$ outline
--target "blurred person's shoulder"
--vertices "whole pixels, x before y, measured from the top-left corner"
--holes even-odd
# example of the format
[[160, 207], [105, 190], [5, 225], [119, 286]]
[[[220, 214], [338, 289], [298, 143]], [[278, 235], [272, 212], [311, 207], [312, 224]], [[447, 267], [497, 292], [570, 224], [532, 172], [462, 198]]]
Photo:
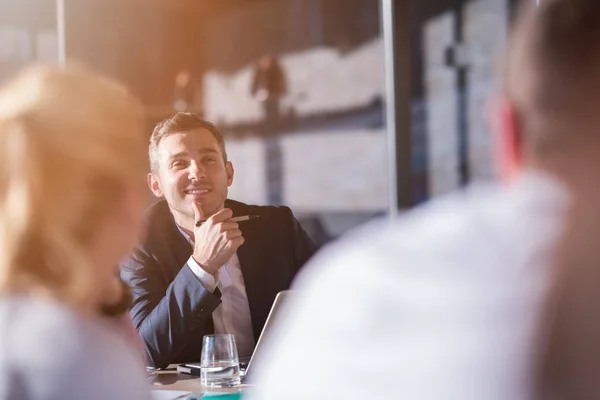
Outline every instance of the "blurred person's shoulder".
[[[122, 262], [121, 266], [136, 269], [147, 267], [147, 260], [157, 260], [163, 258], [165, 251], [170, 252], [174, 248], [187, 248], [187, 239], [182, 239], [181, 232], [176, 225], [166, 200], [162, 199], [151, 204], [145, 211], [145, 217], [146, 231], [144, 236], [129, 256]], [[233, 209], [234, 216], [255, 215], [260, 217], [256, 220], [250, 221], [250, 226], [246, 221], [244, 224], [260, 231], [260, 234], [267, 234], [271, 237], [286, 237], [280, 235], [291, 232], [296, 221], [291, 209], [286, 206], [267, 206], [251, 205], [238, 201], [227, 199], [224, 206]]]
[[568, 196], [562, 187], [545, 175], [528, 173], [510, 187], [494, 183], [474, 184], [462, 190], [440, 197], [403, 214], [392, 220], [384, 218], [368, 223], [350, 232], [315, 256], [311, 263], [317, 266], [308, 270], [317, 270], [321, 280], [326, 273], [325, 265], [333, 271], [338, 266], [341, 274], [346, 274], [350, 266], [357, 266], [361, 262], [368, 262], [370, 270], [388, 269], [406, 274], [410, 270], [419, 271], [418, 265], [442, 272], [455, 265], [466, 271], [470, 265], [484, 271], [496, 266], [500, 257], [516, 257], [544, 246], [557, 235]]
[[[177, 231], [176, 227], [166, 200], [162, 199], [150, 205], [145, 212], [145, 219], [148, 229], [148, 234], [147, 234], [142, 247], [151, 247], [158, 243], [164, 243], [165, 236], [173, 233]], [[295, 219], [291, 210], [288, 206], [258, 205], [253, 205], [230, 199], [226, 199], [225, 207], [234, 210], [234, 216], [255, 215], [259, 216], [257, 223], [262, 226], [265, 225], [279, 225], [283, 223], [289, 223]]]
[[0, 376], [11, 380], [3, 384], [12, 386], [16, 394], [25, 389], [32, 399], [43, 398], [86, 398], [90, 399], [121, 398], [146, 399], [148, 395], [142, 364], [138, 360], [135, 353], [122, 338], [110, 331], [109, 325], [99, 318], [87, 318], [80, 316], [62, 304], [53, 300], [24, 297], [3, 298], [0, 302], [0, 324], [3, 328], [0, 340], [0, 368], [7, 372]]
[[[276, 339], [258, 369], [264, 370], [257, 380], [257, 399], [295, 398], [358, 398], [395, 393], [428, 393], [421, 398], [443, 398], [445, 391], [466, 394], [471, 386], [461, 386], [461, 382], [486, 382], [490, 375], [509, 377], [519, 366], [503, 369], [501, 363], [522, 351], [527, 341], [521, 334], [528, 331], [547, 277], [548, 246], [557, 229], [565, 199], [561, 189], [542, 177], [525, 177], [511, 187], [489, 184], [476, 185], [430, 202], [393, 220], [378, 220], [357, 229], [317, 253], [300, 274], [294, 285], [297, 294], [275, 331]], [[316, 385], [302, 385], [292, 397], [288, 390], [295, 382], [315, 378], [311, 367], [316, 359], [330, 367], [322, 370]], [[494, 353], [498, 343], [504, 343], [501, 357]], [[461, 367], [466, 364], [483, 366], [475, 370]], [[423, 386], [425, 381], [437, 381], [439, 385]], [[376, 353], [377, 368], [368, 368], [373, 361]], [[322, 382], [345, 382], [337, 387]], [[456, 376], [456, 381], [444, 381], [447, 376]], [[376, 388], [363, 384], [377, 381]], [[399, 388], [396, 382], [404, 380], [405, 386]], [[361, 380], [347, 378], [361, 375]]]
[[162, 235], [163, 235], [171, 231], [170, 227], [174, 227], [175, 223], [168, 204], [164, 198], [151, 204], [144, 212], [144, 218], [147, 229], [147, 233], [142, 243], [143, 244], [151, 243], [157, 241], [163, 240]]
[[235, 200], [227, 199], [225, 203], [225, 207], [230, 208], [234, 211], [234, 216], [249, 215], [255, 215], [259, 216], [260, 222], [265, 223], [270, 219], [275, 219], [279, 221], [293, 218], [292, 210], [288, 207], [283, 205], [258, 205], [248, 204]]
[[248, 228], [253, 231], [261, 235], [265, 235], [274, 240], [282, 239], [287, 239], [295, 229], [297, 222], [292, 210], [288, 206], [282, 205], [256, 205], [248, 204], [235, 200], [227, 199], [225, 203], [225, 207], [232, 209], [235, 216], [242, 216], [247, 215], [259, 217], [251, 221], [242, 223], [244, 228]]
[[128, 266], [136, 269], [146, 264], [143, 260], [157, 258], [161, 252], [168, 248], [176, 241], [175, 236], [181, 234], [176, 225], [170, 210], [168, 202], [164, 199], [160, 199], [150, 204], [144, 212], [144, 223], [146, 228], [143, 236], [129, 256], [122, 262], [121, 266]]

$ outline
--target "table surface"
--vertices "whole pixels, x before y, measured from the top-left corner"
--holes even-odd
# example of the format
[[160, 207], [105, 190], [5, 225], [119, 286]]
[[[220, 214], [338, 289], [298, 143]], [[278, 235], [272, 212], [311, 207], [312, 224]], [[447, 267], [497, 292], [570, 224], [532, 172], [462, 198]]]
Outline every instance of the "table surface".
[[[148, 374], [148, 380], [153, 390], [172, 390], [187, 391], [195, 393], [202, 393], [203, 391], [200, 382], [200, 378], [197, 376], [181, 373], [177, 371], [177, 364], [173, 364], [164, 370], [154, 371]], [[243, 384], [238, 387], [225, 389], [211, 389], [210, 392], [234, 393], [249, 387], [248, 385]]]

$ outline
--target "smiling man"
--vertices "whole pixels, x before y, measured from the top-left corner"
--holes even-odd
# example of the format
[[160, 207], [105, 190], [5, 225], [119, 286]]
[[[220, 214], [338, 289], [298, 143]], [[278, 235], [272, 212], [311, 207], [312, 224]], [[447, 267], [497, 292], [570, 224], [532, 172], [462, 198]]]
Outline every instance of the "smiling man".
[[[234, 167], [227, 157], [223, 137], [214, 125], [190, 113], [179, 113], [156, 126], [150, 140], [149, 154], [151, 171], [148, 175], [148, 183], [153, 193], [162, 199], [150, 207], [148, 214], [148, 232], [146, 238], [122, 265], [121, 276], [131, 287], [134, 297], [131, 315], [145, 345], [150, 365], [161, 369], [171, 363], [199, 361], [203, 335], [215, 333], [230, 333], [235, 335], [240, 356], [250, 356], [267, 317], [276, 294], [288, 288], [299, 269], [314, 253], [315, 247], [287, 207], [253, 206], [227, 199], [228, 189], [234, 179]], [[251, 216], [250, 220], [235, 222], [232, 217]]]

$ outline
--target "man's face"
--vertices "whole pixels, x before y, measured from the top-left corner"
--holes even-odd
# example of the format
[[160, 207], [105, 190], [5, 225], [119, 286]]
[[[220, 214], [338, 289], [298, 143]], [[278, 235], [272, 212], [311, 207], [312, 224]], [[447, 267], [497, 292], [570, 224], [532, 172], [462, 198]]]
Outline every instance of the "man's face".
[[159, 144], [157, 149], [158, 173], [149, 175], [150, 188], [157, 197], [165, 197], [177, 223], [184, 228], [192, 231], [194, 214], [192, 206], [193, 201], [200, 204], [206, 218], [223, 208], [224, 202], [227, 197], [228, 189], [233, 180], [233, 168], [230, 162], [225, 163], [223, 159], [223, 153], [212, 133], [204, 128], [199, 128], [188, 132], [172, 134], [163, 139]]

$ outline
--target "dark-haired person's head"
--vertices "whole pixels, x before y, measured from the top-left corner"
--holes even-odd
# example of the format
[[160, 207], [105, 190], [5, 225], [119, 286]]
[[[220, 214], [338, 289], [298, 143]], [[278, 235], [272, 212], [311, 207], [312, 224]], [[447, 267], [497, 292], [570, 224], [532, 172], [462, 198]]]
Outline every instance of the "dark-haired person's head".
[[522, 167], [547, 170], [572, 187], [584, 187], [595, 180], [591, 174], [600, 164], [600, 114], [597, 110], [600, 99], [600, 2], [595, 0], [546, 0], [538, 2], [524, 1], [508, 42], [504, 68], [504, 95], [495, 110], [495, 129], [500, 141], [503, 171], [505, 176], [511, 176]]
[[181, 112], [159, 123], [155, 128], [150, 139], [149, 154], [151, 171], [148, 175], [148, 183], [155, 196], [165, 198], [178, 225], [184, 229], [192, 231], [194, 219], [193, 201], [200, 204], [206, 218], [223, 208], [228, 192], [228, 187], [232, 184], [234, 172], [232, 164], [228, 161], [222, 134], [212, 123], [206, 121], [191, 113]]
[[505, 97], [498, 111], [498, 131], [503, 134], [505, 172], [513, 172], [521, 166], [541, 170], [558, 179], [568, 191], [570, 200], [561, 237], [557, 240], [552, 259], [554, 279], [541, 332], [538, 399], [594, 399], [599, 397], [600, 354], [598, 350], [600, 286], [600, 253], [597, 249], [600, 238], [600, 180], [597, 176], [600, 166], [600, 21], [600, 0], [542, 0], [524, 2], [509, 42], [505, 67]]

